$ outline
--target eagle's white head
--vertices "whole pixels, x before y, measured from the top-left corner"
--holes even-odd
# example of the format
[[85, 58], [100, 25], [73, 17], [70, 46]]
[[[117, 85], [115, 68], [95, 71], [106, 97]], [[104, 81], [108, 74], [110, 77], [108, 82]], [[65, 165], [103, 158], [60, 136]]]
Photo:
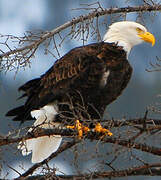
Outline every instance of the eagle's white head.
[[112, 43], [113, 42], [117, 44], [118, 46], [122, 46], [127, 53], [127, 55], [128, 55], [132, 47], [139, 44], [143, 42], [147, 42], [152, 44], [152, 47], [155, 43], [155, 37], [150, 33], [147, 30], [144, 26], [138, 23], [130, 21], [121, 21], [123, 22], [118, 22], [114, 23], [110, 26], [108, 30], [104, 36], [103, 41]]

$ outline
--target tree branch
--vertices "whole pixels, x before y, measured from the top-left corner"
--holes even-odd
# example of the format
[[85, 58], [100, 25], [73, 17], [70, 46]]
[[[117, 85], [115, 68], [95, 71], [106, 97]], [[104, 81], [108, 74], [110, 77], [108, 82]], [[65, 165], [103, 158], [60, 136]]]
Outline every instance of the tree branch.
[[16, 48], [7, 52], [0, 54], [0, 58], [1, 60], [5, 57], [7, 57], [16, 53], [19, 53], [24, 51], [25, 50], [29, 50], [29, 51], [33, 49], [37, 49], [39, 46], [41, 44], [46, 40], [49, 38], [53, 37], [56, 34], [69, 27], [77, 24], [83, 21], [87, 21], [85, 20], [90, 19], [97, 17], [98, 19], [98, 17], [110, 14], [123, 13], [141, 12], [142, 12], [161, 11], [161, 6], [160, 4], [157, 4], [153, 5], [145, 5], [132, 7], [114, 8], [103, 9], [95, 11], [86, 15], [79, 16], [78, 18], [75, 18], [71, 21], [69, 21], [58, 27], [54, 29], [49, 32], [45, 32], [45, 33], [40, 39], [36, 40], [32, 43], [26, 46], [20, 48]]
[[[45, 129], [38, 128], [34, 131], [30, 132], [26, 135], [20, 137], [16, 137], [6, 136], [7, 137], [0, 136], [0, 146], [2, 146], [20, 142], [25, 140], [39, 137], [43, 136], [58, 135], [66, 136], [70, 137], [74, 137], [77, 133], [77, 131], [70, 129], [61, 128]], [[161, 130], [161, 120], [159, 119], [145, 118], [147, 119], [141, 118], [135, 118], [133, 119], [119, 120], [112, 120], [108, 119], [101, 121], [104, 127], [105, 128], [109, 128], [109, 123], [110, 125], [110, 127], [115, 128], [113, 127], [118, 127], [129, 126], [133, 127], [136, 125], [140, 125], [140, 129], [144, 131], [145, 132], [149, 132], [155, 130]], [[144, 121], [145, 119], [146, 124], [149, 125], [154, 125], [144, 129], [142, 129], [141, 126], [143, 125]], [[93, 135], [92, 139], [95, 135], [94, 131], [92, 135], [91, 133], [92, 137]]]
[[[123, 146], [127, 148], [132, 148], [140, 150], [144, 152], [147, 152], [152, 154], [155, 155], [161, 156], [161, 149], [156, 147], [150, 146], [145, 144], [133, 142], [128, 139], [119, 139], [119, 138], [104, 136], [106, 137], [101, 138], [100, 134], [91, 131], [84, 137], [87, 139], [94, 140], [98, 140], [107, 143], [117, 144]], [[63, 129], [53, 128], [55, 129], [38, 129], [35, 131], [31, 132], [25, 136], [24, 136], [20, 138], [5, 138], [0, 139], [0, 146], [5, 145], [22, 141], [29, 139], [35, 138], [43, 136], [58, 135], [64, 136], [73, 137], [77, 134], [77, 130]]]
[[47, 177], [47, 175], [33, 176], [28, 177], [23, 180], [31, 180], [35, 178], [39, 180], [39, 179], [43, 180], [47, 180], [53, 178], [51, 179], [56, 179], [65, 180], [63, 179], [74, 180], [91, 179], [106, 178], [119, 177], [136, 176], [142, 176], [140, 175], [149, 176], [161, 176], [161, 164], [159, 163], [156, 163], [152, 164], [148, 164], [135, 167], [129, 168], [130, 169], [118, 170], [112, 171], [96, 172], [88, 173], [77, 175], [56, 175], [52, 173], [49, 176], [49, 173]]

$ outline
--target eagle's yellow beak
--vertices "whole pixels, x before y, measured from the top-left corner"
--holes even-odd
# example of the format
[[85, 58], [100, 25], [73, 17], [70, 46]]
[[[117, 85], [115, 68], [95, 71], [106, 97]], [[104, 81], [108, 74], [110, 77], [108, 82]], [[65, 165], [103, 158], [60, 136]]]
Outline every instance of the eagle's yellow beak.
[[139, 33], [138, 35], [140, 38], [146, 42], [153, 44], [152, 45], [153, 47], [155, 43], [155, 39], [154, 35], [149, 32], [144, 32], [146, 33]]

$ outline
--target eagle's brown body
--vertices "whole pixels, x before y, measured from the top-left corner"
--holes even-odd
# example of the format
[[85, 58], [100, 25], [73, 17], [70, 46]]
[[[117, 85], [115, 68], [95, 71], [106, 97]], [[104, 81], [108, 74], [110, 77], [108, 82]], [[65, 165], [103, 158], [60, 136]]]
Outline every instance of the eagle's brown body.
[[[107, 105], [113, 101], [121, 94], [123, 90], [127, 85], [131, 77], [132, 69], [126, 58], [126, 52], [120, 47], [115, 44], [101, 42], [80, 47], [74, 49], [58, 60], [55, 63], [46, 73], [39, 78], [29, 81], [18, 89], [25, 92], [22, 97], [27, 97], [26, 103], [22, 106], [12, 110], [7, 113], [8, 116], [16, 116], [13, 120], [20, 121], [24, 121], [32, 119], [30, 113], [33, 110], [38, 109], [50, 103], [55, 102], [58, 106], [59, 115], [58, 115], [56, 120], [63, 121], [64, 118], [59, 114], [63, 114], [65, 116], [70, 116], [68, 111], [76, 113], [79, 113], [87, 119], [87, 114], [93, 119], [97, 119], [103, 116], [104, 111]], [[86, 112], [84, 111], [86, 108]]]

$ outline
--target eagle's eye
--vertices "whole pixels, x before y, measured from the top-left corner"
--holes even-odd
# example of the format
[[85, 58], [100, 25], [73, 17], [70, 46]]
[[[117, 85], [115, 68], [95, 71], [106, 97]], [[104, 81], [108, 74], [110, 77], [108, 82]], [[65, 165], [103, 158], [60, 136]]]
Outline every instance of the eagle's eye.
[[145, 33], [144, 32], [141, 28], [137, 27], [136, 30], [138, 33], [139, 34]]

